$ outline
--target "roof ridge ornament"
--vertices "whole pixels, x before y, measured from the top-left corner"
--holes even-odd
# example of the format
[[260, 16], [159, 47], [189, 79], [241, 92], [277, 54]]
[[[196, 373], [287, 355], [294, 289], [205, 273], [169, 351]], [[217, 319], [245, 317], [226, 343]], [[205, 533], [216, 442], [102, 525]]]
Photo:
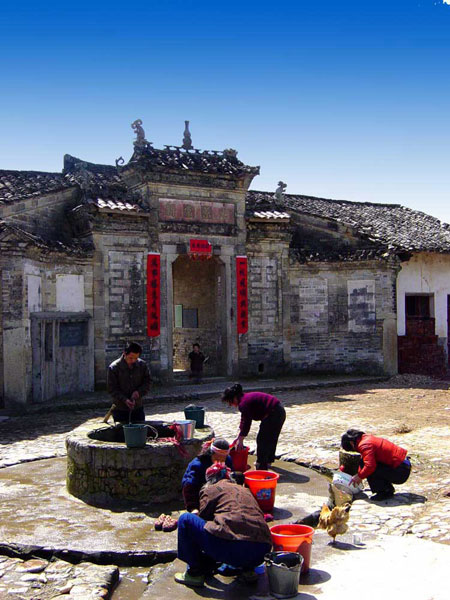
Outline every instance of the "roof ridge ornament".
[[278, 185], [274, 195], [276, 200], [280, 202], [284, 201], [284, 194], [287, 187], [287, 184], [279, 180]]
[[142, 126], [143, 122], [141, 119], [136, 119], [131, 125], [131, 127], [134, 131], [136, 135], [136, 139], [133, 143], [135, 147], [141, 149], [146, 147], [149, 143], [145, 137], [145, 132]]
[[78, 183], [82, 191], [85, 192], [89, 189], [91, 177], [91, 175], [89, 171], [87, 162], [83, 161], [80, 161], [75, 164], [74, 169]]
[[184, 131], [182, 148], [186, 150], [192, 150], [193, 148], [192, 140], [190, 131], [189, 130], [189, 121], [185, 119], [185, 127]]
[[115, 164], [118, 176], [120, 173], [121, 169], [123, 166], [125, 162], [124, 158], [121, 156], [115, 160]]
[[238, 151], [235, 149], [231, 148], [227, 148], [223, 150], [223, 155], [228, 158], [237, 158]]

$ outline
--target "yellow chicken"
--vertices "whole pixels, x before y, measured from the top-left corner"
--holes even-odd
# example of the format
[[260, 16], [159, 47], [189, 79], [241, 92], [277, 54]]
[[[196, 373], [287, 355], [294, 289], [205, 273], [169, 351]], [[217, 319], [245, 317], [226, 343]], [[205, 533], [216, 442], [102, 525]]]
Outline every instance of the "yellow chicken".
[[323, 506], [320, 513], [318, 528], [326, 530], [329, 536], [333, 538], [333, 545], [335, 542], [336, 535], [342, 535], [347, 531], [348, 527], [347, 523], [349, 518], [349, 514], [351, 506], [350, 503], [346, 503], [341, 506], [336, 506], [331, 510], [325, 503]]

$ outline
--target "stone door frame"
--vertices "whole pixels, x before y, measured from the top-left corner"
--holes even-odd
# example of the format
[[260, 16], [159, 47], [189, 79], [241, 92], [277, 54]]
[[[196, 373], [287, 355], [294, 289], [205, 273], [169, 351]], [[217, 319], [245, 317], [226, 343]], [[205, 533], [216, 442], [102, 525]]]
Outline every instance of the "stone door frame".
[[[236, 342], [232, 337], [233, 325], [231, 317], [232, 313], [232, 272], [233, 256], [229, 255], [219, 254], [214, 256], [224, 265], [225, 283], [224, 281], [225, 290], [224, 294], [225, 298], [224, 317], [225, 320], [226, 358], [223, 362], [225, 366], [225, 371], [222, 375], [231, 376], [233, 371], [232, 356]], [[165, 260], [166, 286], [166, 296], [167, 300], [166, 304], [167, 342], [167, 367], [169, 378], [173, 379], [173, 335], [174, 321], [173, 284], [173, 264], [179, 256], [184, 255], [172, 251], [162, 254], [162, 260]]]

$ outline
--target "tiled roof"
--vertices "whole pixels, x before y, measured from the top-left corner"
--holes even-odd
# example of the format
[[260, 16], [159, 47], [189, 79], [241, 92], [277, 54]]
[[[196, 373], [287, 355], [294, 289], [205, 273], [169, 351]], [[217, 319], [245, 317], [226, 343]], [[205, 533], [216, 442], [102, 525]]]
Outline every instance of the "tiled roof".
[[100, 209], [115, 211], [130, 211], [139, 212], [142, 210], [140, 206], [134, 203], [123, 201], [108, 199], [96, 198], [94, 199], [90, 198], [87, 203], [95, 206]]
[[59, 252], [79, 256], [83, 256], [90, 255], [93, 249], [89, 241], [81, 243], [76, 240], [72, 240], [71, 243], [65, 243], [59, 240], [46, 239], [39, 235], [30, 232], [22, 226], [16, 223], [0, 221], [0, 241], [3, 233], [6, 234], [11, 233], [24, 242], [37, 247], [44, 252]]
[[[113, 186], [121, 189], [125, 188], [123, 181], [119, 175], [115, 166], [91, 163], [67, 154], [64, 157], [64, 167], [63, 171], [65, 179], [73, 184], [82, 184], [86, 183], [89, 187], [109, 188]], [[84, 173], [87, 176], [83, 177]]]
[[0, 170], [0, 205], [8, 204], [29, 198], [42, 196], [47, 194], [54, 193], [75, 185], [66, 179], [61, 173], [55, 173], [32, 171]]
[[346, 225], [352, 228], [368, 240], [383, 246], [390, 251], [417, 251], [450, 252], [450, 225], [443, 223], [437, 219], [422, 212], [410, 209], [397, 204], [382, 204], [325, 199], [314, 197], [290, 194], [284, 194], [283, 198], [275, 202], [274, 195], [268, 192], [249, 191], [247, 195], [247, 213], [251, 212], [277, 209], [291, 211], [295, 213], [320, 217]]
[[241, 177], [247, 174], [258, 175], [260, 170], [259, 167], [253, 167], [246, 165], [237, 158], [237, 153], [231, 150], [219, 151], [202, 151], [197, 149], [187, 150], [177, 146], [165, 146], [163, 150], [154, 148], [149, 144], [144, 148], [136, 150], [128, 165], [133, 166], [140, 163], [144, 168], [152, 168], [158, 170], [175, 170], [190, 171], [200, 173], [229, 175], [237, 177]]
[[290, 218], [290, 214], [286, 212], [280, 212], [276, 210], [274, 211], [254, 211], [252, 214], [248, 215], [251, 219], [252, 218], [267, 220], [273, 220], [288, 221]]

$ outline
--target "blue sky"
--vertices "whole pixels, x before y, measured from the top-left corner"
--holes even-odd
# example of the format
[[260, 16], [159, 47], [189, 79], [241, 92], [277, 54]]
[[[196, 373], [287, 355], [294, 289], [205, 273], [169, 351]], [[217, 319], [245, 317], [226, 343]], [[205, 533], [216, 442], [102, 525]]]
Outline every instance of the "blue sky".
[[450, 4], [431, 0], [352, 1], [298, 0], [294, 2], [170, 0], [125, 3], [82, 1], [68, 5], [61, 2], [26, 2], [5, 0], [0, 17], [0, 168], [60, 171], [65, 152], [91, 161], [112, 164], [121, 155], [128, 159], [132, 151], [133, 133], [129, 125], [137, 118], [143, 119], [147, 138], [157, 146], [181, 143], [185, 118], [190, 120], [194, 146], [204, 149], [236, 148], [242, 161], [261, 166], [261, 174], [251, 186], [256, 189], [274, 190], [280, 178], [288, 184], [288, 192], [361, 201], [400, 203], [450, 221]]

